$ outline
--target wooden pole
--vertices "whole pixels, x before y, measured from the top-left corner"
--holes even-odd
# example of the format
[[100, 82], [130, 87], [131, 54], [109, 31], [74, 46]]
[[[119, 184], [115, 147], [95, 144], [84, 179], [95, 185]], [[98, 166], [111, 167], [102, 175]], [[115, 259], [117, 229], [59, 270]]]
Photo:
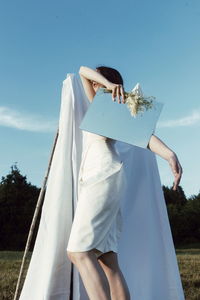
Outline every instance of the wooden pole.
[[54, 153], [57, 142], [58, 137], [59, 133], [59, 129], [58, 129], [56, 134], [53, 146], [50, 157], [48, 166], [45, 177], [44, 178], [42, 187], [40, 191], [40, 192], [36, 206], [32, 221], [29, 232], [23, 257], [18, 279], [15, 292], [14, 299], [15, 300], [17, 300], [20, 284], [23, 273], [25, 262], [28, 252], [33, 234], [36, 222], [40, 207], [44, 198], [46, 188], [46, 184], [48, 179], [49, 174]]

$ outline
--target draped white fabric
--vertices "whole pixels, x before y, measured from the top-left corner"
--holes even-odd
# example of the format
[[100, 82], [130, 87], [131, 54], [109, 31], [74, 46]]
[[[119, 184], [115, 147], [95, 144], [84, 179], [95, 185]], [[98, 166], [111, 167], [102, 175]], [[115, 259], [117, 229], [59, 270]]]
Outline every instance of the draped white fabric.
[[[79, 128], [82, 119], [90, 103], [85, 94], [79, 77], [69, 73], [63, 83], [59, 127], [59, 135], [52, 162], [41, 217], [40, 223], [32, 256], [19, 300], [88, 300], [80, 275], [76, 267], [72, 265], [67, 256], [66, 249], [77, 201], [77, 190], [78, 176], [83, 146], [82, 141], [82, 132]], [[155, 155], [149, 150], [136, 147], [117, 141], [115, 145], [123, 161], [127, 180], [127, 186], [122, 201], [123, 229], [119, 244], [119, 263], [130, 290], [132, 300], [183, 300], [184, 296], [167, 214]]]

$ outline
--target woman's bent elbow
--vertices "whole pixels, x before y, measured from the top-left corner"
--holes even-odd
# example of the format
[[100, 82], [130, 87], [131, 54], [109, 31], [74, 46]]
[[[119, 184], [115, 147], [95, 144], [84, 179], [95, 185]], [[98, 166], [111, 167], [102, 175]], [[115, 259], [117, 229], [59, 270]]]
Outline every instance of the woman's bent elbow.
[[81, 74], [84, 68], [84, 66], [80, 66], [79, 70], [79, 74]]

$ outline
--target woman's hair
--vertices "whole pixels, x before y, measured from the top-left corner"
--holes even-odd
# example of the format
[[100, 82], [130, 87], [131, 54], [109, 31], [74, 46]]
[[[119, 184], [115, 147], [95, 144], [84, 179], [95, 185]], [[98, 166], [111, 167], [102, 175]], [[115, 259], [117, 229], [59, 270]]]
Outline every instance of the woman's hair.
[[102, 75], [108, 80], [113, 83], [118, 84], [122, 84], [123, 86], [123, 79], [120, 73], [115, 69], [110, 67], [104, 66], [99, 66], [95, 68], [99, 71], [99, 73]]

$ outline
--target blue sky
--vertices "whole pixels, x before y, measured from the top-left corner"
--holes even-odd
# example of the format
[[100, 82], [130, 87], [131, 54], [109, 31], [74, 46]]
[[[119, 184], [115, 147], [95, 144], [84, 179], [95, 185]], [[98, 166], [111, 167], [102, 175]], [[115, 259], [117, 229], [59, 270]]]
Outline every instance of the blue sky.
[[[11, 165], [16, 162], [23, 175], [27, 175], [28, 181], [40, 187], [43, 181], [55, 135], [59, 116], [62, 82], [68, 73], [77, 73], [81, 64], [93, 68], [101, 64], [113, 67], [119, 70], [123, 77], [125, 90], [129, 91], [139, 82], [145, 94], [154, 96], [165, 104], [155, 133], [159, 137], [172, 149], [176, 152], [183, 167], [183, 174], [181, 185], [188, 197], [200, 191], [199, 173], [200, 167], [199, 151], [200, 145], [200, 101], [199, 83], [200, 73], [200, 2], [196, 0], [157, 0], [149, 1], [137, 0], [118, 2], [112, 0], [108, 1], [56, 1], [29, 1], [25, 0], [11, 1], [2, 0], [0, 4], [0, 37], [1, 41], [0, 54], [0, 127], [1, 144], [0, 167], [0, 176], [6, 175], [10, 170]], [[172, 186], [173, 178], [168, 162], [157, 156], [162, 185]]]

